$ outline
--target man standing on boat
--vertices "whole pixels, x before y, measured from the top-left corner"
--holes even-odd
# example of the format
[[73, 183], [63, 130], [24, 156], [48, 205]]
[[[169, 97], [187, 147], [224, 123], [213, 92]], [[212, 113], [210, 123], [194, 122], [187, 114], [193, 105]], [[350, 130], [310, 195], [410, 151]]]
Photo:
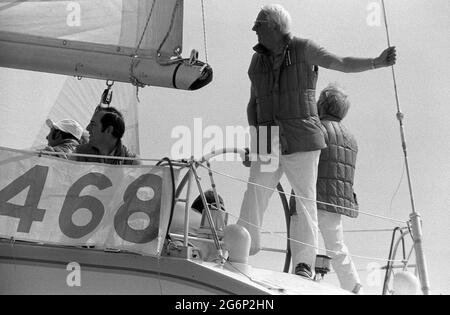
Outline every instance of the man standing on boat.
[[[136, 158], [136, 155], [132, 153], [123, 145], [121, 140], [125, 131], [125, 123], [122, 113], [113, 107], [102, 107], [98, 106], [89, 124], [86, 129], [89, 133], [89, 142], [78, 147], [75, 153], [88, 155], [117, 157]], [[136, 160], [110, 159], [99, 157], [76, 157], [76, 160], [82, 162], [89, 162], [102, 163], [116, 165], [136, 165], [141, 164]]]
[[281, 152], [276, 170], [268, 172], [259, 160], [251, 164], [249, 183], [242, 205], [239, 223], [248, 229], [252, 237], [251, 255], [255, 254], [261, 249], [259, 227], [261, 227], [264, 214], [273, 191], [252, 184], [256, 184], [275, 189], [284, 172], [298, 197], [297, 201], [296, 214], [291, 217], [290, 237], [296, 241], [291, 241], [293, 272], [301, 276], [312, 277], [318, 248], [318, 226], [316, 198], [316, 185], [320, 153], [326, 146], [317, 111], [315, 93], [319, 67], [345, 72], [360, 72], [393, 65], [396, 61], [396, 47], [387, 48], [378, 58], [364, 58], [340, 57], [330, 53], [310, 40], [295, 37], [290, 34], [291, 16], [281, 5], [267, 5], [262, 8], [255, 21], [253, 29], [258, 37], [258, 45], [254, 47], [255, 53], [251, 62], [248, 73], [251, 81], [251, 95], [247, 110], [249, 125], [256, 128], [261, 136], [263, 128], [277, 127], [279, 131], [270, 142], [279, 143]]
[[46, 124], [50, 129], [50, 131], [46, 138], [48, 142], [48, 144], [44, 151], [60, 153], [62, 154], [57, 156], [58, 157], [66, 159], [69, 157], [65, 154], [70, 154], [79, 146], [81, 137], [83, 136], [83, 129], [79, 123], [74, 120], [70, 119], [66, 119], [56, 122], [52, 121], [51, 119], [47, 119]]
[[336, 272], [342, 288], [356, 294], [362, 294], [362, 288], [360, 278], [344, 241], [344, 232], [342, 216], [357, 218], [359, 214], [357, 198], [353, 188], [358, 148], [356, 139], [342, 122], [348, 113], [351, 104], [345, 90], [337, 84], [329, 84], [321, 93], [317, 104], [318, 112], [328, 147], [322, 150], [318, 169], [317, 192], [318, 222], [320, 231], [323, 237], [328, 256], [332, 258], [333, 269]]

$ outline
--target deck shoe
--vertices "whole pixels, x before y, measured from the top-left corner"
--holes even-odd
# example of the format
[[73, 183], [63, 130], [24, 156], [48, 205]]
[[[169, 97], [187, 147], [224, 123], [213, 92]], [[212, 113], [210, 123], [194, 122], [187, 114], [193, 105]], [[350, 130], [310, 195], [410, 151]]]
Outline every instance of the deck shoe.
[[309, 279], [312, 279], [313, 275], [311, 269], [311, 268], [308, 264], [304, 263], [298, 263], [295, 269], [295, 274], [302, 277]]

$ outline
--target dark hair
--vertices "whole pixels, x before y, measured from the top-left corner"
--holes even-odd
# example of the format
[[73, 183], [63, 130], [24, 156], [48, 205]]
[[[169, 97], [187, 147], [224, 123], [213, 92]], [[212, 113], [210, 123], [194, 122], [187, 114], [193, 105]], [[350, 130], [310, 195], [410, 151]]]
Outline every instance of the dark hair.
[[[203, 213], [204, 207], [201, 195], [199, 195], [194, 201], [191, 206], [192, 209], [196, 210], [201, 213]], [[215, 197], [214, 198], [214, 193], [212, 190], [208, 190], [204, 192], [205, 194], [206, 200], [209, 206], [211, 205], [216, 206]], [[222, 210], [224, 207], [224, 202], [221, 196], [219, 195], [218, 195]]]
[[97, 107], [96, 111], [106, 112], [101, 118], [102, 130], [103, 133], [108, 127], [112, 126], [113, 130], [112, 135], [116, 138], [120, 140], [123, 136], [125, 132], [125, 124], [124, 119], [122, 113], [113, 107]]

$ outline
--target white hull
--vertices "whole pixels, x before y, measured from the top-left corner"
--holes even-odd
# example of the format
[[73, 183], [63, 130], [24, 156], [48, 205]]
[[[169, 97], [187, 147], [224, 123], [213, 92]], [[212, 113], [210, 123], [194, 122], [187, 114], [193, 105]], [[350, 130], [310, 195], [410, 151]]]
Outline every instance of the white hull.
[[[0, 294], [62, 294], [66, 295], [103, 294], [185, 295], [226, 295], [331, 294], [346, 294], [345, 291], [303, 279], [298, 276], [250, 268], [249, 274], [256, 282], [239, 273], [228, 270], [217, 264], [171, 257], [149, 257], [125, 253], [112, 253], [91, 249], [60, 247], [7, 241], [3, 239], [0, 243]], [[80, 285], [71, 287], [67, 284], [72, 280], [73, 270], [67, 267], [74, 262], [80, 264]]]

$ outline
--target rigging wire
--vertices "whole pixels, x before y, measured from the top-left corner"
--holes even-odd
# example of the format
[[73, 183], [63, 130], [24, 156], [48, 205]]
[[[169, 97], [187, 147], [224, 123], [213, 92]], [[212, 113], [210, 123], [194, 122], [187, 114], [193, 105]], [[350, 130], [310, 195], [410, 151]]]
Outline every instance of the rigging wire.
[[153, 14], [156, 3], [157, 0], [153, 0], [153, 2], [143, 30], [140, 39], [133, 55], [132, 57], [131, 55], [132, 60], [130, 64], [130, 78], [131, 82], [135, 87], [136, 85], [136, 98], [139, 103], [140, 103], [139, 94], [139, 88], [141, 87], [145, 87], [145, 84], [141, 83], [138, 79], [134, 74], [134, 70], [139, 63], [138, 55], [140, 48], [142, 44]]
[[[392, 231], [392, 229], [367, 229], [363, 230], [344, 230], [344, 233], [391, 233]], [[271, 233], [280, 234], [285, 234], [288, 232], [284, 231], [277, 231]], [[264, 232], [261, 233], [264, 234], [268, 234], [270, 233]]]
[[137, 46], [135, 52], [135, 54], [136, 56], [141, 46], [148, 28], [156, 3], [156, 0], [153, 0], [153, 1], [149, 14], [147, 18], [146, 23], [144, 28]]
[[206, 63], [208, 64], [208, 60], [207, 45], [207, 39], [206, 22], [206, 14], [204, 0], [201, 0], [202, 10], [203, 31], [204, 40], [205, 58]]
[[70, 153], [60, 152], [56, 152], [41, 150], [36, 151], [28, 150], [15, 150], [16, 152], [20, 152], [25, 154], [36, 155], [36, 154], [40, 157], [43, 155], [62, 157], [66, 156], [69, 157], [86, 157], [104, 159], [116, 160], [131, 161], [154, 162], [158, 162], [161, 160], [159, 159], [148, 159], [142, 158], [122, 157], [110, 156], [98, 155], [84, 154]]
[[[230, 212], [223, 211], [232, 217], [238, 219], [247, 224], [256, 228], [262, 232], [268, 233], [281, 239], [286, 240], [314, 248], [321, 251], [327, 251], [327, 250], [315, 246], [310, 244], [304, 243], [294, 239], [281, 236], [279, 236], [275, 233], [266, 229], [257, 226], [251, 223], [241, 219]], [[386, 259], [363, 256], [350, 254], [351, 257], [356, 258], [373, 261], [388, 262], [398, 263], [402, 263], [405, 261], [390, 260], [392, 259], [386, 260]], [[62, 153], [49, 152], [41, 151], [37, 152], [27, 151], [19, 151], [24, 153], [37, 154], [59, 155]], [[140, 159], [132, 158], [117, 157], [117, 159], [130, 160], [153, 161], [161, 162], [161, 160]], [[96, 157], [98, 156], [75, 154], [70, 154], [70, 156], [85, 156]], [[328, 250], [328, 251], [332, 253], [339, 254], [339, 252], [335, 251]], [[221, 173], [211, 170], [212, 172], [217, 174], [222, 175]], [[198, 164], [203, 167], [206, 168], [203, 164]], [[175, 180], [172, 178], [173, 184]], [[287, 195], [293, 195], [285, 193]], [[114, 157], [108, 157], [111, 158], [116, 158]], [[174, 206], [172, 203], [172, 208]], [[302, 198], [297, 196], [295, 197]], [[398, 221], [402, 223], [402, 221]], [[223, 175], [226, 176], [230, 175]]]
[[[226, 174], [213, 170], [203, 165], [199, 165], [204, 168], [224, 177], [227, 177], [233, 180], [238, 181], [258, 187], [278, 193], [279, 191], [275, 188], [273, 189], [260, 184], [254, 183]], [[358, 212], [361, 214], [372, 217], [392, 222], [392, 223], [399, 224], [397, 223], [405, 224], [405, 221], [400, 220], [387, 217], [383, 216], [377, 215], [359, 210]], [[327, 203], [314, 200], [285, 192], [284, 194], [287, 196], [296, 198], [307, 201], [315, 202], [326, 205], [331, 206], [338, 207], [347, 210], [356, 211], [353, 209], [349, 208], [335, 205]]]
[[390, 202], [389, 210], [388, 213], [391, 214], [392, 210], [392, 206], [394, 201], [397, 196], [404, 178], [405, 172], [405, 167], [403, 164], [403, 168], [401, 176], [397, 187], [394, 193]]
[[[286, 240], [312, 248], [316, 249], [317, 250], [337, 254], [337, 255], [341, 254], [341, 252], [330, 250], [325, 249], [309, 244], [290, 238], [288, 238], [275, 234], [268, 230], [261, 227], [255, 225], [240, 218], [229, 212], [225, 212], [227, 213], [232, 217], [239, 220], [244, 223], [255, 228], [256, 228], [262, 232], [268, 232], [269, 234], [281, 239]], [[365, 260], [373, 261], [386, 262], [398, 263], [402, 263], [405, 261], [401, 260], [396, 260], [379, 258], [373, 257], [348, 254], [350, 257], [357, 258]]]

